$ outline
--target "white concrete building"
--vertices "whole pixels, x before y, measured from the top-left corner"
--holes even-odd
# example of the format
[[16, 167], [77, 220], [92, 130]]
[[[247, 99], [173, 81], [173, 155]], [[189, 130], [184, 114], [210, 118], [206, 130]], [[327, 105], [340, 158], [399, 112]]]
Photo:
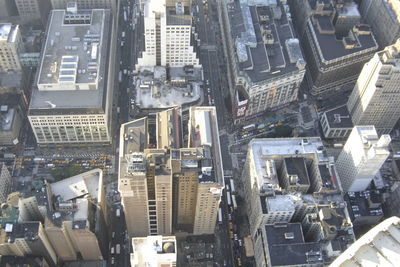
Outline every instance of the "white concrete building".
[[19, 25], [13, 25], [9, 23], [0, 23], [0, 71], [6, 71], [21, 70], [21, 66], [19, 60], [19, 53], [21, 53], [23, 49], [22, 37], [20, 32]]
[[354, 125], [374, 125], [379, 134], [389, 134], [400, 117], [400, 87], [398, 86], [400, 83], [400, 39], [394, 44], [387, 47], [382, 51], [376, 53], [370, 61], [364, 65], [356, 84], [349, 98], [347, 106], [352, 118]]
[[109, 10], [99, 9], [77, 11], [75, 7], [67, 10], [55, 10], [51, 11], [49, 26], [47, 30], [47, 38], [42, 53], [40, 66], [37, 73], [36, 86], [33, 90], [28, 115], [29, 120], [38, 144], [61, 143], [110, 143], [110, 139], [113, 79], [108, 79], [108, 74], [112, 65], [112, 57], [109, 52], [111, 39], [111, 15]]
[[130, 262], [132, 267], [175, 267], [177, 258], [177, 247], [176, 240], [175, 236], [150, 236], [142, 238], [132, 238], [132, 249], [131, 258]]
[[400, 219], [397, 217], [391, 217], [380, 223], [362, 236], [341, 254], [329, 267], [345, 267], [368, 266], [378, 266], [393, 267], [399, 265], [400, 257]]
[[2, 203], [6, 202], [8, 194], [9, 194], [12, 186], [12, 179], [10, 174], [5, 164], [1, 163], [0, 164], [0, 203]]
[[148, 0], [144, 6], [144, 29], [145, 49], [142, 53], [142, 57], [139, 58], [136, 68], [151, 66], [159, 66], [182, 67], [186, 65], [200, 66], [195, 50], [194, 41], [192, 34], [192, 17], [190, 12], [191, 6], [189, 1], [161, 0]]
[[338, 173], [341, 180], [344, 191], [352, 191], [357, 192], [366, 190], [375, 175], [389, 155], [388, 146], [391, 140], [390, 135], [383, 135], [379, 138], [374, 126], [355, 126], [352, 131], [343, 149], [339, 155], [336, 164]]

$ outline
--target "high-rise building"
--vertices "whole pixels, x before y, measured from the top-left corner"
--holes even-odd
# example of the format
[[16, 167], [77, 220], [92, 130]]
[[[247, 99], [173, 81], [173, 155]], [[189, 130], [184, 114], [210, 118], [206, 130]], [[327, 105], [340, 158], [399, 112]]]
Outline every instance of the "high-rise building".
[[390, 267], [398, 266], [399, 260], [400, 242], [399, 238], [400, 232], [400, 219], [397, 217], [391, 217], [372, 228], [372, 229], [362, 236], [343, 252], [330, 266], [333, 267], [356, 266], [386, 266]]
[[230, 93], [232, 97], [234, 123], [241, 123], [245, 120], [261, 115], [269, 109], [278, 108], [297, 100], [299, 87], [305, 73], [305, 64], [298, 40], [295, 36], [287, 5], [283, 5], [283, 1], [255, 1], [242, 0], [238, 1], [223, 1], [227, 3], [222, 5], [223, 21], [228, 57], [228, 70], [230, 89]]
[[196, 54], [192, 29], [191, 2], [187, 0], [183, 1], [169, 0], [150, 0], [144, 3], [144, 32], [145, 48], [141, 55], [138, 59], [137, 68], [149, 66], [159, 66], [182, 67], [186, 65], [200, 66], [198, 58]]
[[177, 247], [176, 240], [175, 236], [157, 236], [151, 236], [140, 238], [132, 238], [132, 250], [130, 262], [132, 267], [152, 266], [157, 267], [175, 267], [177, 259]]
[[21, 66], [19, 60], [19, 53], [23, 52], [23, 44], [21, 35], [19, 25], [13, 25], [9, 23], [1, 23], [0, 26], [0, 71], [6, 71], [21, 70]]
[[17, 7], [20, 18], [22, 24], [37, 24], [46, 25], [47, 19], [51, 8], [51, 4], [49, 0], [14, 0]]
[[309, 17], [306, 21], [302, 42], [306, 56], [308, 70], [306, 74], [308, 82], [311, 88], [311, 94], [324, 99], [339, 93], [347, 93], [357, 78], [363, 66], [368, 60], [372, 58], [378, 47], [378, 46], [368, 24], [359, 24], [360, 19], [357, 7], [354, 3], [340, 4], [336, 1], [320, 1], [308, 0], [312, 3]]
[[38, 144], [61, 143], [111, 143], [111, 120], [113, 79], [109, 79], [108, 73], [113, 65], [110, 53], [111, 20], [110, 11], [105, 9], [83, 10], [77, 10], [75, 5], [65, 10], [52, 10], [47, 31], [47, 36], [41, 57], [41, 62], [37, 73], [36, 86], [32, 92], [28, 116], [32, 128]]
[[383, 135], [379, 138], [374, 126], [355, 126], [352, 131], [343, 149], [339, 155], [336, 162], [337, 169], [344, 191], [350, 191], [357, 192], [366, 190], [375, 175], [389, 155], [388, 146], [391, 140], [390, 135]]
[[12, 185], [12, 181], [10, 173], [4, 163], [0, 163], [0, 203], [4, 203], [6, 201], [7, 197], [10, 192]]
[[377, 41], [381, 50], [388, 46], [394, 44], [399, 37], [400, 39], [400, 2], [396, 0], [361, 0], [360, 11], [362, 16], [371, 26]]
[[376, 53], [372, 59], [364, 65], [356, 84], [349, 98], [347, 106], [353, 121], [354, 125], [374, 125], [379, 134], [389, 134], [400, 117], [400, 105], [397, 104], [400, 102], [400, 89], [398, 85], [400, 82], [400, 38], [395, 44], [387, 47], [382, 51]]
[[111, 9], [113, 0], [76, 0], [72, 1], [68, 0], [50, 0], [52, 5], [53, 10], [54, 9], [65, 9], [67, 6], [67, 4], [72, 2], [76, 3], [78, 8], [81, 9]]
[[190, 109], [188, 148], [183, 147], [180, 108], [174, 108], [158, 113], [153, 121], [147, 117], [123, 124], [121, 127], [120, 146], [119, 187], [126, 218], [128, 233], [131, 237], [154, 235], [168, 235], [174, 230], [181, 230], [196, 234], [212, 234], [214, 231], [223, 183], [220, 151], [215, 108], [211, 107], [196, 107]]

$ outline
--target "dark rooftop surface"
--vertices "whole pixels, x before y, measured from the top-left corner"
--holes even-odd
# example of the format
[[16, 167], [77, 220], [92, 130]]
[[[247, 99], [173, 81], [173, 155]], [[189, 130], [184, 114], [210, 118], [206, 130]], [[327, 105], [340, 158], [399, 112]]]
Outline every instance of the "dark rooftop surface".
[[270, 259], [272, 266], [298, 265], [302, 264], [306, 265], [309, 264], [322, 262], [321, 249], [320, 244], [315, 242], [309, 243], [305, 243], [300, 223], [291, 223], [287, 224], [265, 225]]
[[[345, 48], [341, 40], [337, 40], [335, 33], [328, 33], [320, 32], [318, 26], [323, 30], [330, 31], [334, 28], [331, 21], [330, 16], [314, 15], [314, 19], [309, 21], [308, 27], [313, 31], [314, 42], [319, 44], [322, 54], [323, 58], [327, 61], [332, 60], [353, 54], [364, 50], [371, 49], [374, 51], [378, 48], [378, 46], [372, 34], [371, 30], [366, 30], [370, 32], [369, 34], [358, 34], [355, 39], [358, 40], [358, 44], [354, 48], [348, 49]], [[365, 31], [366, 25], [362, 25], [359, 29]]]
[[330, 128], [353, 128], [353, 125], [351, 117], [349, 113], [346, 105], [342, 105], [344, 106], [337, 107], [328, 111], [325, 112], [327, 119], [328, 124]]
[[287, 171], [288, 175], [297, 175], [299, 179], [298, 183], [303, 184], [310, 184], [307, 169], [305, 163], [305, 159], [303, 158], [285, 158], [284, 161]]
[[[238, 57], [239, 59], [238, 64], [241, 71], [245, 71], [253, 83], [255, 83], [274, 78], [298, 70], [296, 64], [298, 59], [305, 63], [300, 49], [297, 49], [296, 45], [286, 46], [285, 41], [295, 38], [293, 32], [292, 26], [287, 19], [284, 9], [280, 4], [276, 9], [268, 6], [250, 6], [242, 5], [238, 0], [228, 4], [228, 15], [230, 20], [232, 39], [236, 44]], [[296, 62], [291, 63], [289, 54], [294, 55], [295, 53]], [[265, 44], [263, 39], [263, 34], [267, 37], [271, 43]], [[249, 26], [254, 28], [254, 35], [248, 33]], [[249, 12], [241, 10], [249, 8]], [[244, 19], [244, 15], [252, 17]], [[239, 49], [237, 42], [242, 44]], [[252, 25], [246, 25], [251, 23]]]
[[375, 190], [369, 190], [361, 192], [349, 192], [344, 196], [348, 204], [348, 209], [352, 220], [358, 217], [365, 216], [383, 216], [382, 203], [382, 197], [380, 192]]
[[13, 224], [13, 229], [10, 235], [12, 239], [20, 238], [24, 238], [32, 241], [35, 240], [38, 234], [40, 222], [22, 222], [24, 223]]

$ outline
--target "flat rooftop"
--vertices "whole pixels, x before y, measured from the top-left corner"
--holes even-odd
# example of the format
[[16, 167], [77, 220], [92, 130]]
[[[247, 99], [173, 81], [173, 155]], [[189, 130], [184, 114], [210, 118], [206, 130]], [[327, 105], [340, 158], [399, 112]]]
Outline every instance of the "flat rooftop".
[[99, 169], [95, 169], [54, 183], [49, 184], [53, 195], [62, 197], [63, 201], [67, 201], [78, 198], [88, 194], [93, 198], [98, 199], [99, 197], [99, 186], [101, 186], [100, 182], [102, 174], [102, 171]]
[[[308, 174], [304, 158], [295, 158], [289, 157], [291, 158], [286, 158], [284, 159], [284, 163], [286, 166], [287, 174], [290, 175], [297, 175], [298, 179], [297, 183], [309, 185], [310, 183]], [[289, 184], [291, 184], [290, 178], [289, 180]]]
[[244, 72], [250, 78], [251, 82], [256, 83], [264, 81], [284, 75], [288, 73], [304, 69], [305, 63], [298, 40], [295, 37], [291, 22], [287, 19], [287, 15], [283, 6], [281, 5], [276, 6], [276, 0], [274, 3], [264, 2], [263, 3], [249, 2], [241, 0], [227, 4], [232, 36], [232, 40], [235, 42], [239, 69]]
[[348, 204], [348, 208], [350, 215], [352, 219], [359, 217], [366, 216], [379, 216], [379, 217], [383, 216], [382, 203], [382, 197], [380, 191], [368, 190], [367, 191], [357, 192], [349, 192], [344, 196]]
[[10, 23], [0, 23], [0, 42], [15, 42], [16, 40], [17, 34], [19, 30], [19, 25], [13, 25]]
[[32, 113], [52, 109], [55, 113], [60, 109], [97, 109], [104, 110], [107, 79], [107, 75], [111, 26], [111, 15], [109, 10], [96, 9], [92, 10], [82, 10], [75, 14], [62, 10], [53, 10], [50, 15], [45, 44], [42, 50], [41, 61], [37, 76], [37, 88], [33, 89], [30, 107]]
[[267, 212], [271, 212], [288, 211], [294, 212], [295, 210], [295, 200], [292, 195], [277, 195], [274, 197], [269, 197], [265, 199], [267, 206]]
[[177, 257], [176, 254], [177, 253], [175, 236], [150, 236], [142, 238], [132, 238], [133, 262], [134, 266], [141, 266], [154, 267], [163, 266], [163, 263], [176, 262]]
[[21, 83], [22, 73], [22, 71], [13, 71], [11, 72], [0, 72], [0, 88], [5, 87], [5, 88], [10, 87], [8, 88], [20, 87]]
[[308, 20], [308, 28], [312, 31], [314, 40], [313, 41], [317, 44], [322, 57], [322, 61], [340, 60], [340, 59], [353, 54], [360, 54], [364, 52], [367, 53], [371, 53], [377, 50], [378, 46], [372, 33], [368, 25], [363, 25], [357, 26], [360, 33], [356, 37], [356, 45], [352, 48], [346, 48], [343, 43], [341, 39], [339, 41], [336, 37], [335, 33], [335, 29], [332, 23], [330, 15], [313, 15], [312, 19]]
[[142, 109], [158, 109], [167, 108], [175, 106], [181, 106], [187, 104], [193, 103], [200, 100], [202, 92], [200, 87], [201, 81], [201, 68], [194, 68], [193, 73], [185, 73], [182, 68], [170, 68], [170, 73], [171, 79], [170, 83], [166, 83], [166, 70], [162, 67], [142, 67], [139, 73], [135, 80], [136, 94], [136, 104]]
[[147, 121], [148, 121], [147, 117], [139, 119], [126, 123], [121, 126], [120, 137], [120, 154], [123, 155], [130, 154], [134, 152], [143, 152], [146, 147], [147, 149], [148, 141], [148, 125]]
[[302, 265], [322, 263], [322, 257], [321, 246], [318, 242], [305, 243], [300, 223], [291, 223], [287, 224], [265, 225], [270, 260], [272, 266], [283, 266]]
[[[263, 181], [266, 170], [265, 168], [266, 164], [269, 159], [303, 155], [314, 155], [318, 158], [319, 162], [328, 162], [329, 160], [320, 138], [318, 137], [309, 137], [305, 138], [259, 138], [251, 140], [249, 146], [252, 161], [250, 163], [256, 172], [258, 182], [259, 181]], [[272, 182], [277, 181], [275, 178]]]
[[342, 105], [344, 106], [337, 107], [328, 111], [325, 112], [328, 124], [330, 128], [353, 128], [353, 125], [351, 117], [349, 113], [346, 105]]

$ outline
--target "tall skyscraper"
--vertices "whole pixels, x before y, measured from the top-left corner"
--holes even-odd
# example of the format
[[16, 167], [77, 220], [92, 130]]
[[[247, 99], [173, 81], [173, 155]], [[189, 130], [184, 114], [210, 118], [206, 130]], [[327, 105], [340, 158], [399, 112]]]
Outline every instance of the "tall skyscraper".
[[105, 9], [83, 10], [78, 10], [74, 6], [66, 10], [55, 10], [51, 11], [49, 26], [47, 30], [47, 38], [42, 52], [40, 66], [37, 73], [36, 86], [33, 90], [28, 115], [29, 120], [38, 144], [61, 143], [111, 143], [111, 120], [113, 79], [109, 79], [109, 72], [112, 59], [110, 52], [111, 20], [110, 11]]
[[374, 227], [356, 241], [341, 254], [329, 267], [360, 266], [383, 266], [391, 267], [398, 266], [400, 258], [399, 256], [400, 246], [400, 242], [399, 238], [400, 232], [400, 219], [397, 217], [391, 217], [382, 222]]
[[349, 98], [347, 105], [350, 114], [355, 125], [374, 125], [379, 134], [389, 134], [400, 117], [400, 62], [400, 38], [395, 44], [387, 47], [382, 51], [376, 53], [372, 59], [363, 67], [356, 84]]
[[51, 8], [51, 4], [49, 0], [14, 0], [17, 7], [20, 18], [22, 24], [39, 24], [46, 25], [47, 19]]
[[247, 119], [259, 116], [271, 108], [279, 108], [297, 100], [299, 87], [304, 77], [306, 63], [303, 57], [299, 42], [292, 29], [292, 23], [287, 6], [283, 5], [283, 1], [253, 1], [242, 0], [238, 1], [227, 1], [222, 5], [223, 21], [228, 57], [228, 74], [233, 110], [233, 116], [236, 124], [242, 123]]
[[138, 60], [137, 67], [152, 66], [160, 66], [181, 67], [187, 65], [199, 66], [199, 60], [196, 54], [192, 30], [191, 2], [188, 0], [183, 1], [171, 0], [148, 0], [144, 5], [144, 30], [145, 48]]
[[390, 135], [383, 135], [379, 138], [374, 126], [355, 126], [352, 131], [347, 141], [336, 162], [337, 169], [340, 178], [342, 182], [343, 190], [357, 192], [366, 190], [375, 175], [389, 155], [388, 146], [391, 140]]
[[132, 247], [131, 260], [130, 262], [132, 267], [154, 266], [155, 267], [175, 267], [177, 259], [177, 247], [176, 240], [175, 236], [150, 236], [142, 238], [132, 238]]
[[355, 4], [350, 1], [345, 4], [341, 1], [312, 1], [307, 1], [314, 4], [311, 6], [310, 17], [306, 20], [303, 39], [302, 42], [306, 57], [308, 67], [307, 76], [308, 82], [311, 87], [310, 91], [312, 95], [325, 99], [335, 94], [349, 91], [350, 85], [354, 84], [363, 66], [375, 53], [378, 47], [370, 28], [368, 24], [359, 24], [360, 20], [360, 15]]
[[399, 37], [400, 39], [400, 2], [397, 0], [363, 0], [361, 2], [360, 9], [362, 16], [368, 24], [370, 24], [380, 48], [383, 49], [387, 46], [394, 44]]
[[23, 44], [21, 35], [19, 25], [13, 25], [9, 23], [1, 23], [0, 26], [0, 71], [6, 71], [21, 70], [21, 66], [19, 60], [19, 53], [23, 52]]
[[214, 231], [223, 183], [222, 167], [215, 108], [211, 107], [196, 107], [190, 109], [189, 136], [188, 147], [183, 147], [180, 108], [175, 108], [160, 112], [156, 116], [155, 120], [146, 117], [121, 125], [120, 149], [119, 190], [124, 208], [129, 237], [144, 237], [150, 235], [169, 235], [175, 230], [180, 230], [196, 234], [212, 234]]

